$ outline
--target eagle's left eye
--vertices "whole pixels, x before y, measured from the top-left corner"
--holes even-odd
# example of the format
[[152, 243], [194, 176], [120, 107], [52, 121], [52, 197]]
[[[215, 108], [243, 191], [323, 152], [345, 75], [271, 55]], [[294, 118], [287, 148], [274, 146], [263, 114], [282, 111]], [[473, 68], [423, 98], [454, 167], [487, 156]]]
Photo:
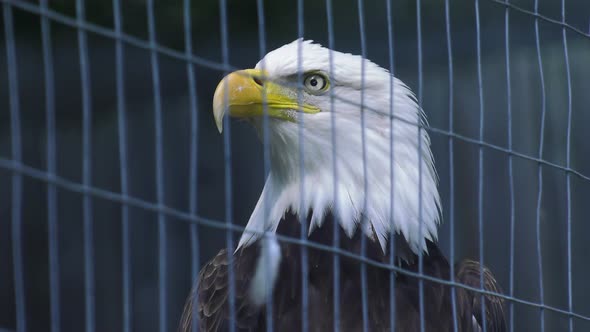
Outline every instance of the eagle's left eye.
[[328, 86], [328, 82], [327, 78], [323, 75], [318, 73], [313, 73], [307, 75], [304, 79], [304, 84], [305, 88], [309, 93], [314, 94], [318, 94], [322, 93], [326, 91]]

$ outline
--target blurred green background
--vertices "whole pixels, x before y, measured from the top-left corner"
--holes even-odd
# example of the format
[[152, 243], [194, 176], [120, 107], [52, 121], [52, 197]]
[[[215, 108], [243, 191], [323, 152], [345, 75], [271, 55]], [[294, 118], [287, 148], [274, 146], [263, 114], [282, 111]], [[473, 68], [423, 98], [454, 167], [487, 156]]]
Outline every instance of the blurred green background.
[[[484, 262], [494, 271], [506, 294], [510, 287], [510, 212], [513, 205], [515, 217], [514, 297], [538, 303], [540, 282], [536, 236], [539, 143], [541, 138], [542, 94], [533, 16], [512, 10], [508, 11], [513, 150], [534, 159], [513, 156], [514, 201], [511, 206], [508, 167], [508, 115], [505, 25], [507, 7], [494, 0], [480, 0], [482, 84], [484, 113], [483, 141], [502, 149], [483, 147], [483, 188]], [[165, 204], [188, 212], [190, 185], [196, 185], [199, 216], [225, 221], [223, 137], [217, 133], [211, 113], [212, 92], [224, 73], [204, 66], [195, 65], [199, 120], [198, 183], [189, 183], [190, 121], [186, 62], [159, 53], [163, 119]], [[444, 1], [421, 1], [423, 90], [419, 91], [416, 1], [392, 0], [395, 74], [420, 95], [431, 126], [446, 132], [449, 128], [449, 64]], [[438, 242], [447, 254], [453, 244], [457, 258], [479, 258], [478, 224], [479, 144], [454, 139], [454, 193], [450, 193], [449, 136], [431, 131], [432, 146], [440, 181], [444, 217]], [[149, 51], [127, 44], [124, 49], [130, 195], [155, 203], [154, 95]], [[89, 32], [88, 36], [91, 86], [93, 186], [120, 193], [120, 179], [116, 103], [115, 40]], [[82, 104], [77, 29], [52, 21], [51, 30], [55, 78], [58, 176], [78, 183], [82, 181]], [[46, 170], [46, 143], [45, 94], [40, 16], [14, 7], [16, 43], [24, 164]], [[25, 177], [23, 200], [23, 245], [25, 265], [26, 316], [30, 332], [49, 330], [49, 302], [46, 183]], [[298, 38], [297, 1], [263, 1], [266, 44], [260, 45], [256, 0], [227, 0], [229, 61], [233, 67], [250, 68], [259, 60], [261, 46], [266, 52]], [[567, 209], [566, 174], [562, 169], [543, 164], [540, 227], [543, 284], [546, 304], [567, 310]], [[453, 126], [455, 133], [478, 140], [480, 111], [477, 69], [477, 40], [474, 0], [449, 1], [453, 76]], [[122, 330], [121, 204], [93, 197], [97, 332]], [[81, 195], [59, 187], [58, 201], [61, 314], [63, 331], [81, 331], [84, 327], [83, 213]], [[568, 89], [561, 25], [539, 20], [539, 38], [545, 87], [546, 109], [542, 160], [566, 166], [568, 111]], [[157, 214], [131, 207], [133, 326], [136, 331], [155, 331], [158, 325]], [[590, 176], [590, 138], [587, 127], [590, 122], [590, 37], [567, 30], [572, 102], [571, 168]], [[263, 148], [251, 127], [234, 122], [231, 137], [234, 223], [244, 225], [257, 200], [264, 181]], [[571, 175], [572, 268], [573, 311], [590, 317], [590, 284], [588, 203], [590, 181]], [[168, 290], [169, 330], [175, 329], [191, 285], [189, 225], [168, 216]], [[11, 171], [0, 168], [0, 328], [15, 329], [15, 313], [10, 229], [11, 207]], [[222, 63], [220, 5], [216, 0], [193, 1], [191, 8], [194, 56]], [[386, 0], [364, 2], [367, 57], [389, 69]], [[333, 0], [334, 46], [338, 50], [361, 54], [357, 1]], [[181, 51], [185, 50], [182, 1], [155, 1], [157, 44]], [[2, 22], [0, 38], [0, 157], [11, 159], [11, 141], [5, 35]], [[304, 37], [328, 45], [326, 2], [306, 0], [302, 17]], [[145, 0], [121, 0], [124, 33], [145, 40], [149, 39]], [[570, 0], [565, 4], [566, 22], [587, 34], [590, 27], [590, 1]], [[86, 21], [113, 30], [113, 7], [111, 1], [86, 1]], [[225, 245], [225, 232], [200, 226], [201, 264]], [[515, 331], [540, 330], [540, 309], [514, 304]], [[545, 331], [566, 331], [568, 317], [545, 310]], [[539, 0], [539, 13], [560, 22], [561, 2]], [[49, 1], [51, 10], [75, 18], [75, 1]], [[455, 244], [450, 243], [450, 197], [454, 197]], [[516, 6], [533, 11], [534, 0], [511, 1]], [[575, 319], [575, 331], [590, 331], [590, 323]]]

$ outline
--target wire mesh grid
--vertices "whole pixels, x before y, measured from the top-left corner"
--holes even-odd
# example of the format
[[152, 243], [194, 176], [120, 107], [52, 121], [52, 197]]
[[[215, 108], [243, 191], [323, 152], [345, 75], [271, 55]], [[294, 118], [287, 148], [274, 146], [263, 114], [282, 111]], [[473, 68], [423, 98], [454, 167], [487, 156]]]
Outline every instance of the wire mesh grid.
[[[94, 224], [92, 197], [121, 204], [122, 260], [122, 330], [133, 331], [132, 267], [129, 207], [157, 213], [158, 243], [158, 324], [161, 332], [176, 324], [170, 321], [168, 290], [169, 285], [167, 232], [168, 218], [190, 223], [191, 276], [196, 279], [201, 264], [199, 236], [202, 226], [225, 230], [225, 245], [229, 254], [235, 250], [234, 233], [244, 233], [244, 227], [234, 224], [233, 207], [231, 127], [228, 120], [224, 124], [225, 221], [198, 216], [197, 166], [199, 161], [199, 138], [198, 103], [195, 73], [198, 67], [206, 67], [225, 74], [238, 69], [231, 65], [228, 31], [227, 1], [219, 0], [222, 62], [215, 62], [194, 55], [191, 33], [191, 0], [183, 0], [184, 51], [164, 46], [157, 41], [154, 0], [147, 0], [148, 39], [144, 39], [124, 33], [121, 1], [113, 0], [113, 28], [93, 24], [86, 20], [85, 0], [77, 0], [75, 17], [50, 9], [46, 0], [37, 3], [14, 0], [2, 0], [9, 95], [11, 157], [0, 157], [0, 168], [11, 173], [11, 231], [16, 331], [28, 331], [25, 274], [24, 265], [28, 256], [23, 253], [23, 178], [31, 178], [46, 184], [50, 299], [50, 322], [52, 332], [64, 329], [62, 306], [59, 289], [61, 269], [58, 251], [59, 236], [57, 210], [57, 189], [83, 195], [84, 314], [86, 331], [96, 331], [96, 298]], [[568, 35], [574, 34], [588, 41], [590, 34], [566, 22], [565, 1], [561, 1], [561, 19], [547, 17], [539, 13], [539, 0], [534, 0], [534, 10], [529, 10], [508, 1], [484, 0], [505, 9], [504, 27], [508, 134], [506, 147], [485, 141], [484, 76], [482, 72], [480, 1], [475, 0], [475, 28], [477, 52], [477, 82], [479, 105], [479, 131], [476, 139], [454, 131], [454, 68], [451, 25], [450, 1], [446, 0], [444, 8], [447, 47], [449, 91], [448, 106], [449, 130], [413, 123], [421, 130], [448, 137], [450, 190], [449, 201], [450, 244], [454, 243], [454, 216], [456, 212], [453, 155], [457, 142], [474, 145], [478, 150], [477, 222], [478, 226], [479, 260], [484, 265], [484, 179], [485, 175], [484, 154], [487, 149], [504, 154], [508, 157], [510, 216], [510, 275], [506, 294], [484, 290], [482, 273], [479, 288], [456, 283], [452, 266], [449, 281], [422, 274], [422, 251], [418, 273], [394, 265], [394, 241], [389, 241], [390, 261], [388, 265], [365, 257], [366, 242], [363, 236], [360, 255], [341, 250], [338, 242], [340, 229], [335, 222], [333, 246], [307, 241], [308, 226], [301, 215], [301, 239], [277, 235], [278, 241], [300, 245], [302, 274], [306, 275], [308, 247], [333, 254], [335, 290], [340, 289], [339, 261], [343, 256], [359, 261], [363, 294], [362, 303], [363, 330], [368, 331], [369, 314], [368, 309], [366, 267], [373, 266], [390, 271], [390, 325], [395, 326], [394, 274], [403, 274], [420, 280], [420, 319], [424, 322], [423, 280], [451, 286], [453, 312], [456, 316], [455, 289], [462, 288], [484, 295], [494, 295], [507, 301], [510, 331], [514, 330], [514, 304], [522, 304], [538, 310], [541, 330], [545, 330], [545, 311], [567, 316], [569, 332], [574, 330], [574, 319], [590, 322], [590, 317], [574, 311], [572, 277], [572, 231], [571, 182], [573, 177], [590, 182], [590, 176], [573, 168], [571, 163], [572, 87], [568, 50]], [[156, 200], [152, 202], [131, 195], [129, 189], [128, 131], [130, 125], [126, 108], [124, 47], [129, 45], [149, 51], [153, 102]], [[73, 181], [57, 175], [57, 163], [55, 78], [51, 27], [56, 24], [72, 27], [77, 31], [82, 102], [82, 182]], [[89, 62], [88, 34], [112, 39], [115, 43], [116, 98], [120, 192], [93, 187], [92, 138], [92, 91]], [[13, 18], [15, 10], [37, 15], [41, 21], [45, 94], [46, 152], [47, 168], [42, 170], [23, 163], [20, 99], [17, 49]], [[190, 116], [189, 207], [187, 211], [165, 205], [165, 191], [163, 129], [160, 71], [160, 57], [166, 57], [185, 63]], [[534, 19], [536, 53], [541, 86], [541, 115], [538, 152], [535, 156], [513, 150], [513, 100], [511, 84], [510, 27], [513, 12]], [[543, 188], [543, 175], [546, 168], [565, 172], [567, 203], [567, 305], [563, 307], [548, 305], [544, 300], [541, 224]], [[535, 227], [539, 302], [514, 296], [515, 213], [515, 196], [513, 166], [515, 158], [536, 163], [538, 185], [535, 216]], [[539, 22], [545, 22], [561, 29], [566, 78], [567, 104], [566, 160], [564, 165], [544, 159], [544, 146], [547, 100]], [[418, 64], [417, 103], [423, 105], [423, 54], [421, 0], [416, 0]], [[387, 0], [387, 42], [389, 70], [395, 76], [392, 0]], [[267, 53], [264, 1], [257, 0], [259, 51], [260, 59]], [[357, 9], [360, 32], [361, 55], [367, 58], [364, 1], [359, 0]], [[230, 254], [229, 259], [229, 308], [230, 322], [236, 319], [234, 279]], [[334, 50], [333, 1], [326, 0], [328, 47]], [[302, 278], [302, 330], [308, 330], [307, 278]], [[304, 1], [297, 0], [297, 38], [304, 38]], [[264, 175], [270, 172], [268, 130], [263, 130], [264, 159]], [[336, 290], [332, 302], [335, 321], [339, 319], [341, 301]], [[361, 93], [361, 124], [366, 112], [383, 112], [366, 107]], [[266, 314], [270, 324], [266, 329], [272, 332], [272, 305], [268, 305]], [[393, 127], [393, 121], [408, 121], [395, 116], [391, 108], [387, 115]], [[330, 93], [331, 105], [335, 99], [356, 103]], [[451, 244], [449, 261], [455, 262], [456, 254]], [[485, 321], [485, 302], [481, 301], [482, 317]], [[299, 158], [302, 165], [305, 155], [303, 146]], [[331, 139], [336, 143], [334, 126]], [[334, 178], [339, 176], [334, 164]], [[297, 97], [301, 105], [301, 88]], [[230, 332], [237, 328], [230, 323]]]

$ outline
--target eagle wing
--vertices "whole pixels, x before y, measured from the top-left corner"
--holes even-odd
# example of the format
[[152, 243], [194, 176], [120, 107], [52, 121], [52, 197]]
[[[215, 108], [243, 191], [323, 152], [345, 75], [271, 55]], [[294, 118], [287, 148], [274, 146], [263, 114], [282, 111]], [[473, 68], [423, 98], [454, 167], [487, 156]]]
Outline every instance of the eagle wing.
[[[184, 332], [192, 331], [192, 324], [197, 323], [201, 332], [229, 330], [230, 319], [229, 302], [229, 284], [228, 280], [229, 266], [229, 259], [227, 250], [223, 249], [210, 261], [200, 271], [197, 282], [186, 302], [180, 324], [179, 331]], [[236, 331], [246, 331], [257, 330], [263, 322], [260, 318], [261, 308], [253, 305], [248, 298], [250, 283], [254, 268], [258, 251], [256, 246], [251, 246], [240, 250], [233, 255], [233, 271], [235, 298], [234, 304], [235, 322]]]
[[[485, 323], [487, 331], [498, 332], [506, 330], [504, 307], [504, 300], [500, 297], [486, 294], [482, 295], [473, 291], [462, 288], [457, 288], [457, 298], [459, 307], [459, 313], [461, 313], [460, 321], [465, 331], [482, 331], [483, 318], [481, 314], [481, 300], [484, 299], [485, 303]], [[464, 260], [456, 265], [456, 282], [475, 288], [480, 288], [481, 284], [480, 276], [483, 270], [483, 288], [487, 291], [493, 292], [499, 294], [503, 293], [501, 289], [490, 270], [478, 262], [470, 260]]]

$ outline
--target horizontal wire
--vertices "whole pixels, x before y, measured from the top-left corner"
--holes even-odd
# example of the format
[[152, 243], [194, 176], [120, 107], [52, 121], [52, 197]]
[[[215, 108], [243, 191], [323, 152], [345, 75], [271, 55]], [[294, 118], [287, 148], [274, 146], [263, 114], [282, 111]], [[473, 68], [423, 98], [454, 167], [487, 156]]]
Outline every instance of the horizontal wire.
[[487, 1], [506, 7], [515, 11], [541, 20], [558, 26], [564, 28], [565, 28], [582, 36], [590, 39], [590, 33], [587, 33], [578, 28], [575, 27], [561, 20], [553, 19], [536, 12], [522, 8], [522, 7], [500, 0], [487, 0]]
[[[45, 16], [52, 20], [74, 28], [82, 29], [93, 33], [114, 39], [120, 39], [129, 44], [140, 48], [152, 50], [171, 57], [178, 59], [192, 62], [196, 64], [224, 71], [238, 69], [230, 67], [218, 62], [195, 56], [190, 56], [183, 52], [157, 44], [153, 45], [143, 39], [124, 33], [118, 33], [111, 29], [95, 24], [84, 21], [79, 21], [56, 11], [48, 9], [42, 10], [40, 6], [35, 4], [16, 0], [0, 0], [0, 2], [9, 4], [16, 8], [41, 16]], [[487, 0], [487, 1], [510, 9], [515, 11], [567, 29], [582, 36], [590, 39], [590, 34], [568, 23], [561, 20], [554, 19], [516, 5], [500, 0]]]
[[452, 137], [465, 142], [483, 146], [493, 150], [500, 151], [512, 156], [542, 164], [546, 166], [554, 168], [575, 175], [584, 180], [590, 181], [590, 177], [570, 167], [564, 166], [542, 159], [512, 150], [512, 149], [502, 147], [498, 145], [472, 138], [459, 134], [431, 127], [427, 127], [426, 130], [436, 133], [441, 134]]
[[185, 51], [179, 51], [156, 43], [152, 43], [143, 39], [124, 33], [118, 33], [111, 29], [99, 25], [76, 19], [49, 9], [43, 10], [37, 5], [31, 3], [14, 0], [0, 0], [0, 2], [9, 4], [15, 8], [49, 18], [51, 20], [73, 28], [85, 30], [101, 36], [120, 40], [130, 45], [143, 49], [153, 51], [172, 58], [189, 62], [221, 71], [229, 71], [238, 69], [223, 64], [215, 61], [205, 59], [201, 57], [187, 55]]
[[[126, 43], [140, 48], [157, 52], [175, 59], [191, 62], [198, 65], [225, 72], [230, 71], [237, 70], [238, 68], [202, 58], [188, 55], [184, 52], [179, 51], [126, 34], [122, 33], [117, 33], [107, 28], [90, 23], [76, 20], [62, 14], [49, 10], [42, 11], [39, 7], [29, 3], [25, 3], [15, 0], [0, 0], [22, 10], [45, 16], [52, 20], [72, 27], [85, 29], [96, 34], [115, 39], [119, 39]], [[486, 142], [442, 129], [431, 127], [421, 123], [412, 121], [363, 105], [365, 110], [377, 113], [387, 117], [391, 117], [401, 122], [422, 128], [430, 132], [445, 135], [456, 139], [462, 141], [479, 145], [517, 157], [527, 160], [533, 161], [574, 175], [586, 181], [590, 181], [590, 176], [584, 174], [569, 167], [560, 165], [555, 163], [522, 153], [494, 144]], [[487, 0], [492, 2], [497, 3], [517, 11], [560, 26], [590, 38], [590, 34], [587, 34], [576, 28], [566, 23], [560, 22], [544, 16], [540, 14], [536, 14], [520, 7], [502, 2], [498, 0]], [[334, 96], [334, 100], [338, 100], [361, 107], [360, 103], [338, 96]], [[272, 82], [287, 86], [292, 86], [281, 82]]]
[[[67, 190], [78, 193], [91, 195], [103, 199], [124, 204], [149, 211], [158, 212], [185, 222], [195, 223], [214, 228], [261, 235], [265, 232], [249, 230], [241, 226], [233, 224], [229, 225], [225, 222], [199, 216], [160, 204], [156, 204], [131, 196], [124, 195], [75, 182], [63, 178], [6, 158], [0, 157], [0, 169], [21, 173], [30, 178], [53, 184]], [[388, 270], [392, 270], [401, 274], [448, 286], [459, 287], [480, 294], [494, 296], [508, 301], [546, 310], [590, 322], [590, 316], [587, 316], [555, 307], [526, 300], [503, 294], [474, 287], [459, 283], [410, 271], [400, 267], [384, 263], [328, 245], [277, 234], [277, 239], [285, 243], [296, 244], [353, 259], [371, 266]]]

